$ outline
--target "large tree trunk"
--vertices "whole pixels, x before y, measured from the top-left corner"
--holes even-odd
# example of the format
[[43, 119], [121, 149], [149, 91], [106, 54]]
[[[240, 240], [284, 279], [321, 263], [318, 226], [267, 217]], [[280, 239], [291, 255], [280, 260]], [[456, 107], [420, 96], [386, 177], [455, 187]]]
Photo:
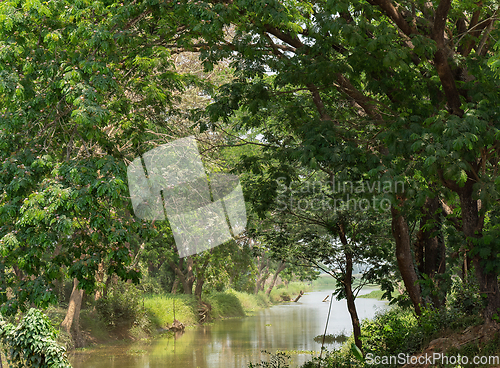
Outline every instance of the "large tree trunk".
[[61, 324], [65, 331], [72, 336], [76, 348], [83, 347], [83, 339], [80, 332], [79, 323], [79, 319], [81, 306], [83, 295], [83, 290], [78, 288], [79, 281], [75, 278], [72, 292], [70, 298], [67, 312], [65, 318]]
[[205, 270], [207, 269], [209, 262], [210, 258], [207, 258], [204, 263], [200, 266], [198, 263], [197, 268], [197, 273], [195, 291], [195, 296], [199, 302], [201, 302], [202, 290], [203, 286], [205, 282]]
[[434, 283], [434, 291], [431, 296], [434, 307], [439, 308], [444, 302], [444, 296], [440, 298], [438, 293], [439, 285], [435, 280], [435, 275], [444, 273], [446, 264], [445, 259], [445, 246], [441, 232], [442, 231], [441, 220], [441, 204], [437, 196], [433, 198], [427, 198], [422, 211], [423, 216], [420, 222], [420, 228], [416, 236], [415, 251], [415, 260], [420, 274], [426, 274]]
[[269, 296], [276, 283], [276, 281], [280, 272], [282, 272], [286, 267], [286, 263], [282, 261], [279, 265], [268, 288], [266, 291], [266, 295], [268, 295]]
[[[463, 187], [458, 190], [462, 213], [463, 232], [467, 240], [467, 243], [470, 251], [474, 246], [473, 239], [480, 239], [482, 236], [482, 231], [484, 224], [484, 219], [479, 216], [478, 201], [473, 199], [473, 187], [474, 181], [469, 178]], [[476, 277], [478, 281], [481, 294], [485, 294], [487, 299], [487, 305], [484, 311], [484, 319], [489, 323], [493, 321], [492, 317], [500, 311], [500, 295], [498, 283], [498, 275], [494, 272], [486, 272], [482, 259], [478, 253], [472, 259]], [[493, 251], [488, 258], [492, 260], [497, 256]]]
[[392, 223], [392, 231], [396, 246], [396, 256], [400, 272], [407, 291], [412, 302], [417, 315], [421, 315], [421, 307], [423, 304], [419, 285], [417, 283], [418, 278], [415, 269], [411, 251], [411, 244], [408, 226], [406, 220], [395, 207], [391, 207]]
[[195, 288], [195, 292], [194, 294], [197, 300], [201, 302], [202, 290], [205, 280], [204, 276], [202, 276], [197, 279]]

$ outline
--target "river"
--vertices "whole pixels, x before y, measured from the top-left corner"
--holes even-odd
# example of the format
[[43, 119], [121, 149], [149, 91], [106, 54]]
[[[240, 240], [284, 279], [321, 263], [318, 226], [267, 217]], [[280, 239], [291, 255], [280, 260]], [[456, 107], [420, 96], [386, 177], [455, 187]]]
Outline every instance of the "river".
[[[256, 363], [267, 356], [261, 350], [266, 350], [274, 353], [278, 350], [303, 351], [320, 351], [321, 344], [314, 341], [314, 337], [323, 334], [328, 312], [329, 302], [321, 302], [330, 291], [315, 291], [306, 293], [297, 303], [290, 302], [264, 309], [251, 316], [217, 321], [211, 324], [188, 328], [185, 332], [174, 337], [161, 337], [149, 342], [139, 342], [132, 344], [111, 346], [107, 345], [87, 351], [72, 354], [70, 358], [73, 368], [158, 368], [162, 367], [197, 368], [247, 368], [249, 362]], [[345, 300], [337, 301], [334, 298], [328, 327], [327, 334], [337, 334], [342, 331], [349, 335], [352, 330], [351, 323]], [[377, 310], [387, 308], [387, 302], [370, 299], [357, 298], [356, 305], [360, 319], [373, 318]], [[311, 354], [292, 353], [290, 362], [291, 367], [297, 367], [311, 359]], [[336, 345], [327, 345], [330, 349]]]

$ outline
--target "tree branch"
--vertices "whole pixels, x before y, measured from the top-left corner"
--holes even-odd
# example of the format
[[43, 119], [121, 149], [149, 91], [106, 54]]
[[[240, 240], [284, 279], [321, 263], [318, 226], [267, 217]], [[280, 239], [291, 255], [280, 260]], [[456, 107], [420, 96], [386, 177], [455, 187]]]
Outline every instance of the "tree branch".
[[269, 25], [264, 25], [265, 30], [282, 41], [297, 49], [303, 47], [304, 45], [300, 40], [298, 37], [293, 37], [288, 33], [286, 33], [276, 28]]
[[409, 35], [418, 33], [417, 30], [408, 23], [403, 16], [393, 4], [390, 0], [367, 0], [372, 5], [380, 7], [385, 13], [405, 34], [409, 36]]
[[374, 101], [364, 95], [354, 87], [350, 81], [338, 72], [337, 77], [338, 85], [339, 89], [350, 97], [363, 109], [366, 114], [375, 120], [379, 121], [383, 120], [381, 115], [377, 108], [373, 106]]
[[333, 121], [333, 120], [329, 115], [326, 110], [325, 106], [322, 100], [318, 89], [314, 84], [311, 83], [306, 85], [311, 93], [313, 101], [320, 115], [321, 120]]
[[448, 107], [451, 113], [460, 116], [464, 115], [461, 106], [460, 95], [455, 83], [453, 73], [448, 62], [448, 55], [451, 50], [449, 50], [445, 43], [444, 33], [448, 14], [451, 7], [451, 0], [441, 0], [435, 14], [432, 36], [437, 45], [437, 50], [434, 56], [434, 61], [446, 98]]
[[441, 0], [435, 13], [433, 29], [432, 38], [438, 43], [438, 47], [444, 47], [444, 32], [446, 24], [448, 13], [451, 7], [451, 0]]

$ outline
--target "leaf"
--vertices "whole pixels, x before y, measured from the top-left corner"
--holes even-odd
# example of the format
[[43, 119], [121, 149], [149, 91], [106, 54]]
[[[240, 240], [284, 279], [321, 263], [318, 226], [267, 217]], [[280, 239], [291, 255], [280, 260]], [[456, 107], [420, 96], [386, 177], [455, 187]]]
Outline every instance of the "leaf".
[[356, 359], [359, 361], [363, 362], [364, 360], [363, 354], [361, 350], [357, 347], [355, 343], [351, 343], [351, 352], [355, 358]]
[[462, 148], [464, 144], [463, 139], [463, 137], [458, 137], [453, 143], [453, 149], [457, 151], [461, 149]]
[[415, 152], [419, 150], [420, 150], [420, 149], [424, 144], [422, 140], [417, 140], [419, 141], [414, 142], [412, 146], [411, 145], [411, 149]]
[[486, 259], [490, 256], [491, 252], [491, 249], [488, 247], [481, 247], [479, 250], [479, 254], [481, 258]]
[[424, 164], [427, 166], [431, 166], [436, 160], [436, 156], [428, 156], [430, 157], [426, 157], [428, 158], [426, 159]]

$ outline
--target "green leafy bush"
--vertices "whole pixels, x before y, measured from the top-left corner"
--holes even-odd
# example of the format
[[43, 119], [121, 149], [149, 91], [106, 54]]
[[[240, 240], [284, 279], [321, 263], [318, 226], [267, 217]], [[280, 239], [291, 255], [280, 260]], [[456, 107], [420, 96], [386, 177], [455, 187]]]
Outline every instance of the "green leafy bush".
[[475, 315], [479, 315], [484, 306], [484, 304], [479, 292], [479, 287], [473, 275], [469, 275], [467, 283], [458, 278], [453, 281], [451, 292], [446, 303], [450, 308], [454, 308], [470, 316]]
[[142, 305], [142, 295], [135, 285], [127, 283], [119, 280], [111, 289], [105, 298], [102, 298], [96, 301], [96, 309], [103, 320], [107, 322], [108, 327], [112, 329], [123, 328], [130, 328], [134, 325], [141, 324], [145, 325], [140, 327], [147, 328], [147, 319], [145, 315], [145, 311]]
[[56, 342], [56, 331], [52, 326], [48, 318], [39, 310], [31, 308], [26, 314], [20, 323], [16, 326], [1, 320], [0, 323], [0, 340], [6, 348], [9, 366], [16, 368], [72, 368], [65, 355], [65, 348]]
[[362, 333], [363, 347], [366, 353], [372, 353], [375, 355], [396, 355], [401, 352], [412, 353], [418, 350], [423, 340], [424, 336], [423, 331], [419, 328], [417, 318], [408, 310], [396, 307], [377, 315], [373, 320], [363, 322], [362, 327]]

